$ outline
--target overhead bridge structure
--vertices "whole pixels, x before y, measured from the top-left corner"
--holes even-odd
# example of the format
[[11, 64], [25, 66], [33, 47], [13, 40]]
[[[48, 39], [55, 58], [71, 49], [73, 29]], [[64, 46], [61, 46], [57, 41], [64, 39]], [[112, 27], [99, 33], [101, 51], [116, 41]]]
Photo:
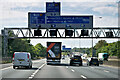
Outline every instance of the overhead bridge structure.
[[[28, 27], [26, 28], [4, 28], [4, 30], [2, 30], [2, 32], [4, 39], [4, 54], [8, 53], [7, 52], [8, 39], [25, 38], [38, 38], [42, 39], [57, 38], [61, 39], [63, 38], [65, 39], [70, 38], [74, 39], [79, 38], [77, 39], [86, 38], [91, 38], [89, 39], [98, 38], [103, 38], [116, 39], [120, 38], [120, 28], [118, 27], [106, 27], [108, 28], [103, 27], [99, 27], [95, 28], [93, 25], [93, 15], [71, 15], [65, 16], [67, 15], [61, 15], [61, 9], [60, 2], [46, 2], [46, 12], [28, 12]], [[13, 35], [9, 34], [9, 31], [13, 31], [15, 35]], [[93, 42], [92, 43], [93, 45]]]
[[[110, 28], [106, 27], [108, 28], [96, 28], [88, 29], [90, 28], [86, 29], [71, 29], [73, 28], [66, 29], [62, 28], [64, 29], [49, 28], [51, 29], [42, 28], [38, 29], [31, 28], [33, 29], [29, 28], [4, 28], [5, 33], [7, 32], [7, 36], [6, 34], [4, 34], [4, 37], [7, 37], [8, 39], [23, 38], [48, 38], [46, 39], [51, 38], [113, 38], [111, 39], [115, 38], [113, 39], [118, 38], [120, 38], [120, 28], [116, 27]], [[13, 31], [15, 34], [14, 36], [10, 36], [9, 32], [8, 34], [9, 31]]]

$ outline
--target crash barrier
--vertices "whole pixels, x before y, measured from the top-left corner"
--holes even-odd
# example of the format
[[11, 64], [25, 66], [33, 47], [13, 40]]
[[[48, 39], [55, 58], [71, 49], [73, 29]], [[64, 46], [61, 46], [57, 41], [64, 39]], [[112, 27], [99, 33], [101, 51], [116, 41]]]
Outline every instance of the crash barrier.
[[120, 67], [120, 59], [112, 59], [114, 60], [103, 61], [103, 65], [113, 66], [118, 67]]
[[0, 62], [1, 63], [8, 63], [12, 62], [12, 57], [2, 57], [2, 62]]

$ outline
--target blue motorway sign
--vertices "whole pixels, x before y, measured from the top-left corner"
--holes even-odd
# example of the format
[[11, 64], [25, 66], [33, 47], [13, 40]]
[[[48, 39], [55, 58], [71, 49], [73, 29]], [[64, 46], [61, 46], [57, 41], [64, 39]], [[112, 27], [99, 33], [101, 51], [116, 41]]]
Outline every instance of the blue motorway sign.
[[72, 49], [70, 48], [65, 48], [65, 45], [63, 45], [62, 48], [63, 51], [70, 51]]
[[81, 16], [83, 15], [79, 16], [61, 16], [60, 13], [60, 2], [47, 2], [46, 5], [46, 13], [34, 12], [29, 12], [28, 15], [28, 26], [31, 28], [41, 28], [39, 27], [44, 28], [52, 28], [50, 27], [55, 28], [93, 28], [93, 16], [91, 15]]
[[89, 22], [90, 18], [89, 16], [47, 16], [47, 20], [46, 18], [47, 24], [81, 24], [79, 23], [86, 24], [84, 23], [89, 24], [90, 20]]
[[32, 12], [28, 14], [29, 18], [28, 16], [28, 23], [31, 24], [45, 24], [45, 13], [34, 13], [36, 12], [32, 13]]
[[46, 12], [60, 12], [60, 2], [47, 2], [46, 5]]

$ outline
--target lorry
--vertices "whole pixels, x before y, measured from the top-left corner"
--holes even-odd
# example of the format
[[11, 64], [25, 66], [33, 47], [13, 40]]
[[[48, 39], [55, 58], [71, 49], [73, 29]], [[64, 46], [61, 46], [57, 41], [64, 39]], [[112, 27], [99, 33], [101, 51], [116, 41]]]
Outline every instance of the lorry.
[[62, 43], [60, 42], [47, 42], [47, 56], [46, 54], [47, 61], [47, 65], [50, 64], [60, 64], [61, 60], [61, 47]]
[[109, 56], [108, 53], [98, 53], [98, 57], [99, 61], [109, 60], [108, 59]]

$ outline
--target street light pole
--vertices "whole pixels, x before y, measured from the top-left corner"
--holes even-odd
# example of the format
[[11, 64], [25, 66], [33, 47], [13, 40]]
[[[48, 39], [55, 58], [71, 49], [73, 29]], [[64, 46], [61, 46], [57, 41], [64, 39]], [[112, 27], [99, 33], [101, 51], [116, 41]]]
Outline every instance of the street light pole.
[[[93, 49], [93, 33], [92, 34], [92, 57], [95, 57], [95, 53], [96, 53]], [[97, 17], [100, 19], [102, 19], [102, 16]], [[93, 30], [92, 28], [92, 33], [93, 31]]]

